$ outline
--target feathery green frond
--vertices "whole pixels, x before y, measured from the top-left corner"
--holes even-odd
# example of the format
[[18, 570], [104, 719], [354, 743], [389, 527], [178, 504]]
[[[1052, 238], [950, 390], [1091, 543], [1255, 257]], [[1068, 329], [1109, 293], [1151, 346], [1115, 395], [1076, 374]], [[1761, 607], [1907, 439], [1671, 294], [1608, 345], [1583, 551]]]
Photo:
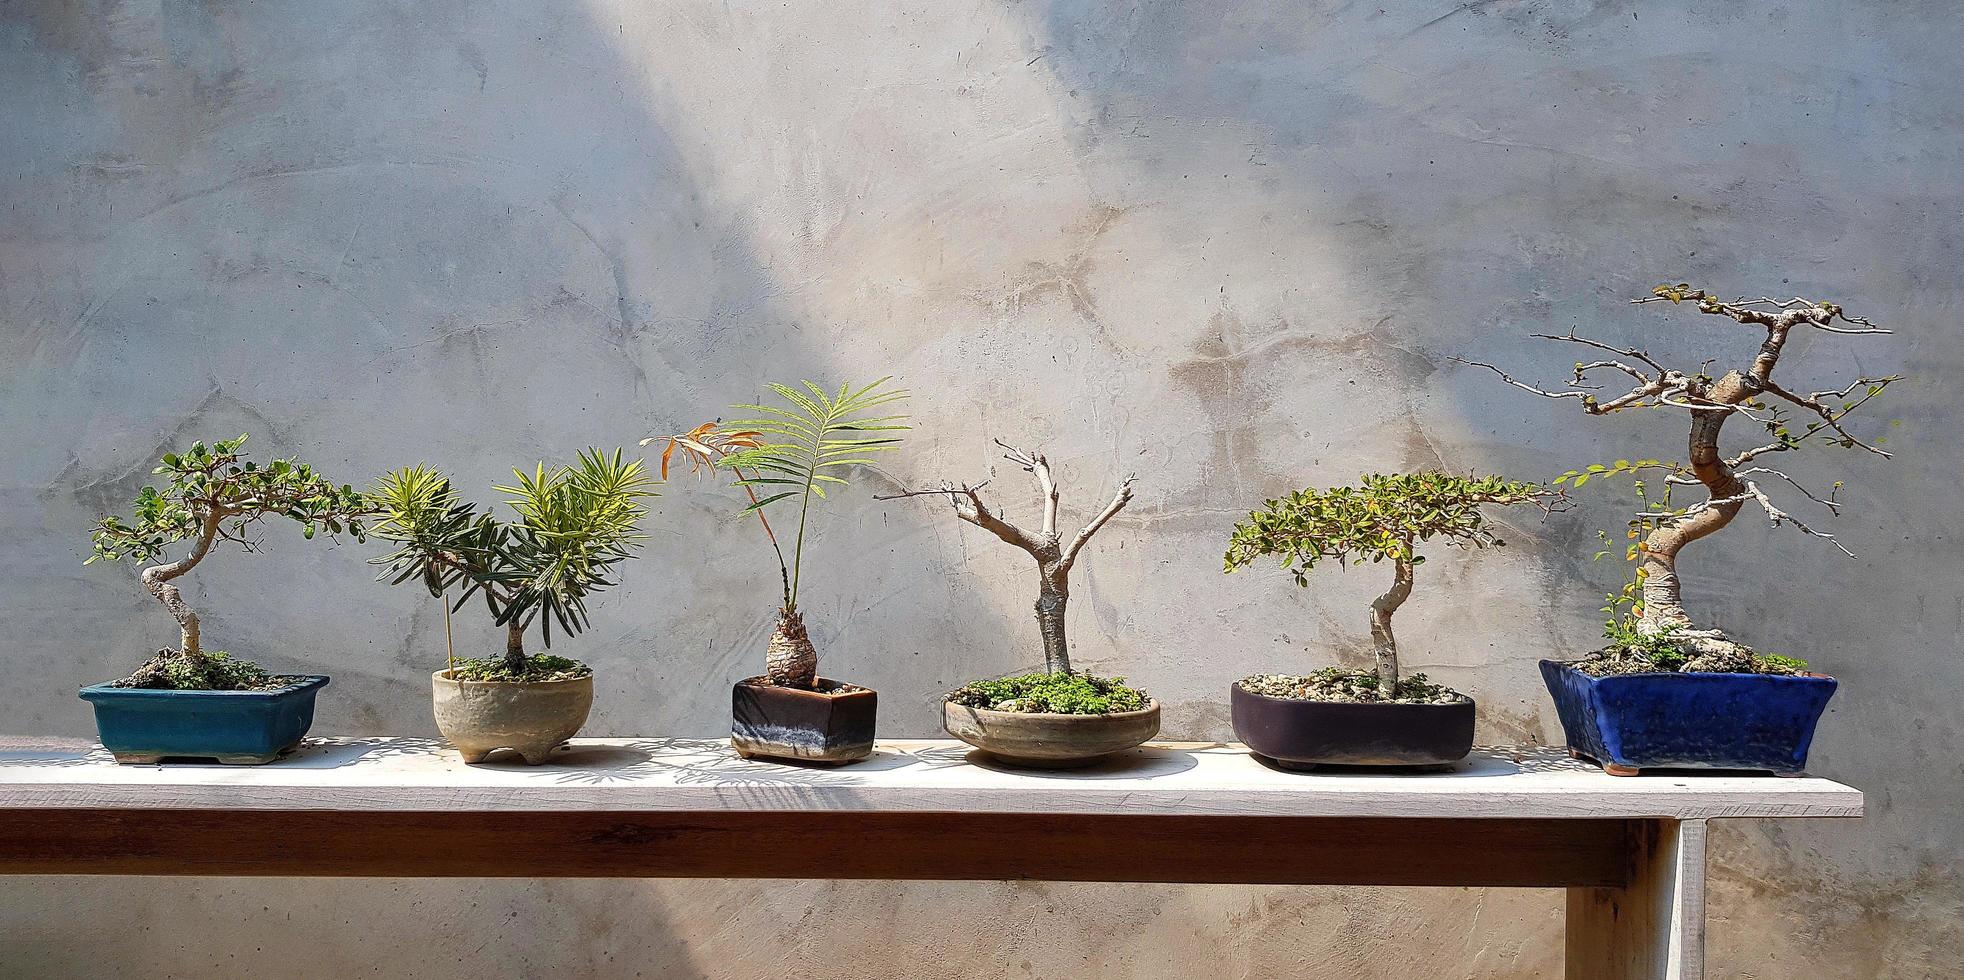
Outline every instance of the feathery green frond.
[[[898, 436], [869, 434], [907, 431], [904, 415], [873, 415], [874, 411], [905, 399], [908, 391], [883, 387], [891, 379], [884, 377], [862, 387], [842, 383], [835, 392], [812, 381], [801, 381], [802, 388], [772, 382], [766, 386], [784, 400], [784, 405], [748, 404], [735, 407], [756, 417], [724, 423], [725, 428], [745, 430], [778, 438], [717, 457], [715, 463], [738, 473], [743, 486], [787, 486], [793, 488], [754, 500], [744, 512], [761, 511], [786, 501], [795, 501], [799, 508], [799, 527], [790, 565], [785, 608], [795, 611], [805, 530], [813, 499], [826, 500], [825, 485], [844, 486], [848, 481], [824, 470], [872, 464], [869, 454], [893, 449], [901, 441]], [[744, 470], [758, 475], [743, 478]]]

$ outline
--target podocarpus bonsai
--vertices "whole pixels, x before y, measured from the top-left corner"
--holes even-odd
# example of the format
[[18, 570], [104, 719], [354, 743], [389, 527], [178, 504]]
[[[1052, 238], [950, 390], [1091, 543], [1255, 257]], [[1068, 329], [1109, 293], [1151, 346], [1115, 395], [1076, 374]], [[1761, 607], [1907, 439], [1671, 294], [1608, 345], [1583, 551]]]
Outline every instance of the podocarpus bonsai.
[[[518, 519], [504, 522], [464, 500], [442, 474], [423, 466], [398, 469], [381, 478], [368, 494], [381, 513], [371, 532], [398, 545], [394, 552], [372, 560], [393, 585], [415, 581], [445, 603], [447, 641], [450, 613], [481, 596], [494, 624], [506, 631], [502, 656], [458, 659], [450, 650], [447, 667], [432, 677], [438, 726], [468, 763], [480, 762], [497, 748], [511, 748], [535, 765], [584, 725], [592, 701], [592, 671], [584, 662], [525, 650], [525, 637], [535, 623], [548, 650], [555, 622], [568, 637], [588, 628], [587, 598], [613, 585], [613, 567], [632, 556], [645, 537], [637, 528], [645, 512], [642, 501], [657, 494], [642, 462], [590, 448], [572, 466], [515, 471], [515, 484], [498, 487]], [[452, 587], [461, 587], [454, 601], [447, 598]]]
[[[1228, 573], [1267, 557], [1275, 557], [1306, 588], [1309, 571], [1323, 561], [1391, 563], [1392, 584], [1371, 603], [1370, 620], [1375, 670], [1355, 671], [1332, 667], [1311, 675], [1256, 675], [1239, 681], [1231, 691], [1236, 732], [1257, 753], [1287, 764], [1442, 764], [1462, 758], [1471, 747], [1474, 707], [1470, 697], [1429, 682], [1423, 674], [1402, 677], [1391, 619], [1413, 591], [1420, 544], [1436, 538], [1452, 545], [1480, 548], [1504, 545], [1481, 508], [1529, 503], [1545, 509], [1561, 498], [1557, 491], [1496, 476], [1481, 477], [1426, 473], [1365, 475], [1358, 486], [1299, 490], [1280, 500], [1270, 500], [1234, 528], [1223, 565]], [[1438, 710], [1389, 712], [1359, 705]], [[1343, 706], [1334, 711], [1315, 707], [1318, 702]]]
[[[907, 427], [904, 416], [875, 414], [908, 396], [906, 391], [886, 387], [887, 377], [861, 387], [842, 385], [834, 392], [807, 380], [802, 388], [770, 383], [782, 405], [740, 404], [735, 409], [756, 417], [735, 421], [706, 423], [668, 439], [661, 459], [664, 473], [677, 450], [691, 460], [693, 466], [729, 470], [750, 501], [743, 512], [756, 514], [778, 561], [782, 598], [766, 653], [766, 674], [737, 682], [733, 689], [733, 744], [741, 755], [831, 763], [852, 762], [871, 753], [877, 705], [876, 692], [819, 676], [816, 655], [799, 606], [803, 558], [814, 502], [827, 499], [827, 488], [847, 485], [842, 473], [873, 462], [871, 454], [895, 448]], [[788, 560], [765, 512], [779, 504], [797, 507], [797, 523]]]
[[[1713, 356], [1691, 371], [1670, 367], [1640, 346], [1624, 347], [1571, 333], [1538, 337], [1588, 347], [1594, 360], [1577, 361], [1568, 387], [1549, 388], [1517, 379], [1492, 364], [1468, 361], [1520, 389], [1551, 399], [1575, 400], [1589, 416], [1605, 416], [1645, 407], [1688, 414], [1688, 456], [1682, 462], [1622, 459], [1569, 472], [1557, 480], [1580, 487], [1595, 479], [1632, 475], [1642, 508], [1628, 524], [1629, 558], [1639, 564], [1635, 581], [1622, 598], [1611, 596], [1608, 647], [1573, 666], [1543, 663], [1574, 749], [1604, 761], [1612, 771], [1629, 772], [1643, 766], [1705, 766], [1799, 772], [1817, 716], [1834, 688], [1831, 678], [1793, 677], [1805, 663], [1755, 651], [1717, 627], [1697, 625], [1684, 605], [1678, 558], [1685, 547], [1726, 527], [1748, 506], [1760, 510], [1773, 528], [1788, 524], [1853, 556], [1838, 540], [1775, 504], [1774, 497], [1789, 491], [1832, 516], [1840, 514], [1839, 481], [1821, 494], [1770, 462], [1813, 443], [1889, 457], [1881, 438], [1864, 439], [1851, 432], [1846, 421], [1901, 378], [1895, 375], [1859, 377], [1840, 387], [1802, 393], [1773, 378], [1797, 332], [1856, 337], [1889, 333], [1866, 318], [1849, 316], [1837, 303], [1795, 297], [1724, 300], [1709, 291], [1680, 284], [1658, 286], [1633, 304], [1690, 303], [1700, 313], [1730, 320], [1750, 329], [1758, 347], [1739, 365], [1717, 373]], [[1605, 742], [1600, 718], [1586, 717], [1579, 696], [1589, 682], [1578, 676], [1663, 673], [1778, 676], [1781, 684], [1699, 681], [1714, 700], [1683, 702], [1666, 712], [1682, 730], [1651, 746], [1621, 744], [1613, 731]], [[1720, 446], [1721, 431], [1736, 415], [1761, 428], [1764, 436], [1728, 455]], [[1604, 375], [1627, 380], [1629, 389], [1606, 399], [1592, 379]], [[1672, 502], [1671, 491], [1678, 486], [1703, 490], [1703, 498], [1683, 507]], [[1642, 475], [1660, 474], [1662, 492], [1644, 486]], [[1694, 689], [1675, 684], [1673, 698]]]
[[[271, 676], [254, 662], [203, 649], [200, 617], [174, 582], [203, 562], [217, 544], [229, 543], [248, 553], [260, 550], [262, 522], [270, 518], [294, 521], [306, 539], [321, 531], [362, 536], [367, 505], [351, 486], [336, 485], [296, 459], [277, 459], [263, 467], [245, 457], [243, 436], [210, 444], [198, 442], [182, 453], [167, 453], [153, 472], [168, 479], [163, 487], [146, 486], [137, 496], [132, 519], [104, 516], [93, 529], [93, 554], [84, 563], [130, 559], [149, 564], [140, 575], [144, 588], [170, 612], [180, 630], [178, 647], [163, 649], [130, 676], [83, 692], [95, 704], [105, 744], [122, 762], [153, 761], [164, 756], [207, 756], [234, 763], [264, 763], [296, 744], [310, 723], [314, 696], [326, 677]], [[225, 703], [202, 699], [209, 720], [232, 713], [268, 722], [255, 729], [249, 724], [229, 733], [197, 722], [181, 698], [113, 693], [117, 690], [210, 692], [279, 692]], [[162, 561], [170, 548], [188, 541], [189, 551], [174, 561]]]
[[1072, 669], [1067, 636], [1069, 575], [1084, 546], [1132, 500], [1134, 477], [1124, 479], [1108, 505], [1067, 540], [1058, 525], [1060, 492], [1045, 454], [1023, 451], [996, 440], [1008, 460], [1032, 475], [1042, 498], [1041, 523], [1034, 532], [1011, 523], [990, 509], [980, 493], [988, 481], [876, 496], [876, 500], [928, 495], [946, 495], [958, 518], [983, 529], [1028, 554], [1036, 562], [1039, 584], [1035, 613], [1046, 668], [1041, 672], [968, 684], [945, 697], [944, 724], [950, 732], [1009, 762], [1052, 767], [1088, 764], [1148, 740], [1158, 731], [1159, 708], [1147, 694], [1124, 685], [1121, 679], [1096, 677]]

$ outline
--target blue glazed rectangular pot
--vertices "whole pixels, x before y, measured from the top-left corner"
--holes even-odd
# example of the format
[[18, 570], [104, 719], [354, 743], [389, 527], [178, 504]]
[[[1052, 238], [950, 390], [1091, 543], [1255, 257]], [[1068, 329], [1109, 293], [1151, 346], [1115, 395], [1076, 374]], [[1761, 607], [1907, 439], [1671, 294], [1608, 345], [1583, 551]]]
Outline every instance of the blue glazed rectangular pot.
[[1541, 660], [1540, 667], [1572, 751], [1625, 771], [1649, 768], [1684, 768], [1761, 770], [1789, 776], [1802, 773], [1817, 722], [1838, 683], [1823, 675], [1781, 675], [1665, 672], [1592, 677], [1560, 661]]
[[312, 724], [317, 692], [330, 681], [327, 676], [305, 676], [294, 686], [274, 691], [203, 691], [125, 688], [97, 685], [81, 688], [79, 696], [93, 704], [101, 743], [120, 763], [139, 764], [155, 763], [167, 757], [208, 758], [227, 764], [265, 764], [298, 745]]

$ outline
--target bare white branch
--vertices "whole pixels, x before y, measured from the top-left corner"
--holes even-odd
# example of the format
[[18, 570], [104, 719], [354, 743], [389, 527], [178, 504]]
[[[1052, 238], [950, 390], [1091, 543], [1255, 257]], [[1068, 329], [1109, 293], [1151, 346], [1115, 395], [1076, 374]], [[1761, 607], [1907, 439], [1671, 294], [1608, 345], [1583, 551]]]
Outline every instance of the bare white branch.
[[1788, 523], [1805, 533], [1828, 541], [1849, 558], [1858, 557], [1838, 541], [1833, 534], [1816, 530], [1775, 506], [1753, 481], [1745, 481], [1747, 493], [1758, 502], [1766, 513], [1772, 526], [1777, 527], [1784, 523]]
[[[1572, 331], [1566, 335], [1538, 334], [1532, 335], [1538, 338], [1579, 344], [1642, 361], [1661, 374], [1668, 370], [1645, 351], [1637, 348], [1622, 348], [1603, 342], [1579, 336]], [[1644, 381], [1650, 380], [1632, 369], [1618, 365], [1623, 370], [1636, 375]]]
[[1005, 451], [1005, 458], [1032, 474], [1038, 484], [1043, 499], [1041, 525], [1041, 533], [1046, 536], [1055, 534], [1059, 499], [1059, 492], [1045, 455], [1040, 452], [1026, 452], [1010, 446], [998, 438], [993, 442]]
[[1743, 476], [1753, 474], [1768, 474], [1780, 478], [1809, 499], [1825, 507], [1832, 513], [1838, 516], [1842, 505], [1837, 499], [1834, 490], [1825, 498], [1818, 496], [1783, 471], [1765, 466], [1757, 466], [1736, 471], [1734, 475]]
[[1080, 530], [1063, 553], [1062, 562], [1067, 566], [1073, 563], [1080, 550], [1109, 520], [1127, 505], [1132, 498], [1136, 476], [1128, 476], [1122, 483], [1111, 502], [1090, 522]]

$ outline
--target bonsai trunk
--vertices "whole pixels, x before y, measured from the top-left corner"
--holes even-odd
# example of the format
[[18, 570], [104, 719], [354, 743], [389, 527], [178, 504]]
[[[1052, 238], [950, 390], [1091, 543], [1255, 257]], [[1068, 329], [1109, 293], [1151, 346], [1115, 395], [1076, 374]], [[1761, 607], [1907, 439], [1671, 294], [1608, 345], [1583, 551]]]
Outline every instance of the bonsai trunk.
[[767, 676], [772, 684], [788, 687], [817, 688], [816, 676], [817, 658], [815, 649], [810, 641], [799, 610], [787, 606], [780, 609], [778, 620], [767, 649]]
[[947, 494], [959, 519], [991, 532], [1001, 540], [1027, 553], [1039, 565], [1040, 589], [1035, 612], [1043, 644], [1046, 672], [1054, 675], [1071, 673], [1066, 630], [1066, 615], [1069, 593], [1069, 573], [1083, 547], [1108, 521], [1128, 504], [1133, 495], [1133, 477], [1127, 477], [1106, 507], [1066, 543], [1057, 528], [1060, 493], [1044, 454], [1021, 451], [995, 440], [1006, 452], [1004, 457], [1033, 475], [1041, 494], [1043, 508], [1039, 530], [1033, 532], [1017, 527], [990, 510], [979, 493], [980, 485], [956, 487], [948, 484], [933, 490], [906, 491], [874, 499], [890, 499], [928, 494]]
[[[1647, 533], [1642, 547], [1642, 610], [1638, 629], [1651, 636], [1668, 628], [1690, 626], [1691, 620], [1683, 606], [1680, 580], [1674, 563], [1683, 546], [1718, 531], [1731, 522], [1743, 507], [1746, 488], [1718, 450], [1719, 432], [1733, 412], [1725, 410], [1694, 410], [1689, 443], [1689, 457], [1693, 474], [1707, 490], [1709, 500], [1722, 501], [1681, 522], [1656, 528]], [[1734, 371], [1717, 381], [1705, 399], [1722, 405], [1738, 405], [1752, 398], [1764, 387], [1751, 377]]]
[[200, 642], [199, 616], [182, 598], [179, 589], [170, 583], [196, 566], [206, 555], [219, 532], [225, 512], [217, 510], [207, 511], [198, 537], [189, 553], [178, 561], [146, 568], [141, 574], [141, 580], [146, 590], [164, 604], [180, 627], [179, 655], [192, 660], [203, 660]]
[[1071, 672], [1066, 631], [1066, 613], [1069, 594], [1068, 577], [1068, 566], [1062, 566], [1059, 561], [1040, 562], [1040, 594], [1035, 606], [1036, 616], [1043, 643], [1046, 671], [1053, 675], [1067, 674]]
[[[1396, 699], [1399, 670], [1395, 640], [1391, 626], [1391, 620], [1394, 613], [1410, 595], [1414, 579], [1414, 563], [1408, 558], [1395, 558], [1394, 584], [1372, 602], [1371, 624], [1380, 698], [1387, 701]], [[1407, 543], [1405, 550], [1409, 555], [1412, 547]]]
[[524, 650], [524, 639], [525, 625], [514, 619], [507, 627], [507, 644], [503, 662], [504, 669], [514, 673], [522, 672], [526, 665], [526, 654]]

